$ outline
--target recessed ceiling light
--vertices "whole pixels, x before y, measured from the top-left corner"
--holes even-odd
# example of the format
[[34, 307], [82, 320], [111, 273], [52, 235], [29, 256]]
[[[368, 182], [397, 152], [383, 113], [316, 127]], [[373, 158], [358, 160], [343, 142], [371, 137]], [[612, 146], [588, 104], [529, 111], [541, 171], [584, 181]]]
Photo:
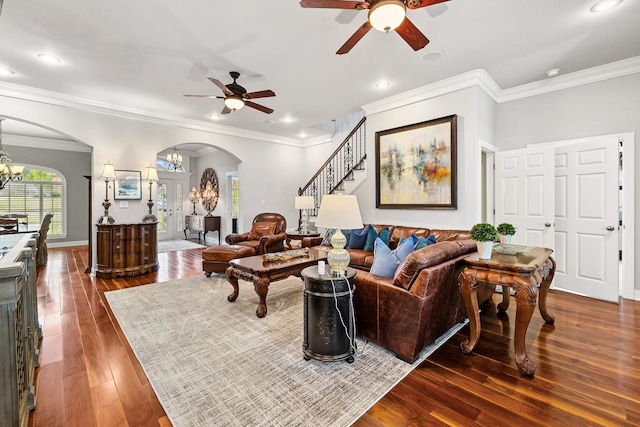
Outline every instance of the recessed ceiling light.
[[304, 131], [302, 132], [301, 132], [297, 135], [301, 138], [306, 138], [307, 136], [307, 135]]
[[376, 87], [380, 89], [384, 89], [389, 87], [390, 85], [390, 83], [385, 81], [381, 81], [377, 83], [376, 82]]
[[214, 114], [210, 114], [208, 117], [213, 120], [217, 120], [221, 119], [221, 115], [216, 113], [212, 113]]
[[15, 73], [15, 72], [7, 68], [0, 67], [0, 75], [8, 76], [10, 75], [14, 75]]
[[49, 64], [56, 64], [61, 63], [61, 60], [57, 57], [49, 54], [45, 54], [41, 53], [36, 56], [42, 61]]
[[560, 71], [560, 69], [556, 69], [551, 69], [546, 72], [547, 76], [549, 77], [553, 77], [558, 75]]
[[421, 56], [420, 61], [424, 63], [427, 63], [434, 62], [440, 59], [445, 55], [442, 51], [430, 51]]
[[591, 7], [590, 11], [595, 13], [605, 11], [610, 9], [616, 6], [622, 2], [622, 0], [600, 0]]
[[295, 121], [296, 120], [292, 117], [288, 116], [284, 117], [281, 120], [286, 123], [291, 123]]

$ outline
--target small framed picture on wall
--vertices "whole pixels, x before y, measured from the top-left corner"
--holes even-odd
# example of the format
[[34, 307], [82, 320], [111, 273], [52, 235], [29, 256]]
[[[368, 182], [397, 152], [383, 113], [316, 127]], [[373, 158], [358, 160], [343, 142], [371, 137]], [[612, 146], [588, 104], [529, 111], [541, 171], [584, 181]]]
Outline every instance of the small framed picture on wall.
[[116, 178], [114, 184], [114, 200], [139, 200], [142, 198], [141, 185], [141, 171], [119, 170], [115, 170]]

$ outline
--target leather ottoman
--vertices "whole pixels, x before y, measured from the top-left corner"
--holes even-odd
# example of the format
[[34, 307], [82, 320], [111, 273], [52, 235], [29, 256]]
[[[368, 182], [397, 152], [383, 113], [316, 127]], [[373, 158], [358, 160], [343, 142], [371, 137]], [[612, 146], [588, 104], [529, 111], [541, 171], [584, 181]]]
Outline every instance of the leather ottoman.
[[202, 252], [202, 264], [206, 277], [210, 277], [212, 273], [225, 273], [225, 271], [229, 265], [229, 261], [233, 259], [246, 257], [255, 255], [256, 254], [254, 249], [250, 247], [237, 245], [214, 246], [209, 247]]

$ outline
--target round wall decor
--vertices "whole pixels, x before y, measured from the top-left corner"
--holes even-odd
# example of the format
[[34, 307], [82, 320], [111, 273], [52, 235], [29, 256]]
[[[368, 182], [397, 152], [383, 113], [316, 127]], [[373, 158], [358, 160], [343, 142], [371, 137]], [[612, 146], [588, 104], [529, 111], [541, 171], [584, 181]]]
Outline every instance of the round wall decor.
[[219, 184], [216, 172], [211, 168], [206, 168], [203, 172], [201, 177], [200, 184], [201, 203], [209, 215], [210, 215], [217, 205], [219, 193]]

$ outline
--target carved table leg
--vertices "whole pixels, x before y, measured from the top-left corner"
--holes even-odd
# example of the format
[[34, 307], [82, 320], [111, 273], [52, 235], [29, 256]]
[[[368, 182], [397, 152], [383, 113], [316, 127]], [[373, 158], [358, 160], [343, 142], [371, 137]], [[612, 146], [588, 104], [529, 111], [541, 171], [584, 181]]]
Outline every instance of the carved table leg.
[[547, 297], [549, 289], [555, 273], [556, 264], [554, 259], [550, 257], [550, 258], [546, 261], [550, 263], [549, 271], [547, 275], [542, 282], [540, 286], [539, 302], [538, 302], [540, 313], [543, 318], [547, 324], [554, 324], [555, 320], [554, 316], [548, 312], [546, 304]]
[[517, 305], [516, 312], [516, 323], [514, 337], [514, 346], [516, 363], [521, 374], [527, 376], [534, 376], [535, 372], [535, 363], [528, 358], [525, 347], [526, 335], [527, 329], [533, 314], [536, 305], [537, 293], [537, 285], [536, 280], [532, 277], [526, 278], [515, 278], [514, 282], [514, 286], [516, 290], [515, 297]]
[[227, 299], [230, 303], [236, 300], [239, 294], [238, 278], [235, 275], [235, 269], [232, 267], [228, 267], [225, 272], [226, 277], [228, 282], [232, 285], [234, 290], [233, 293], [228, 296]]
[[497, 305], [497, 307], [500, 312], [504, 312], [509, 308], [510, 302], [510, 287], [505, 287], [507, 286], [502, 285], [502, 302]]
[[460, 348], [463, 353], [471, 353], [474, 349], [479, 339], [481, 328], [479, 316], [479, 310], [477, 298], [477, 289], [478, 285], [476, 279], [476, 269], [465, 268], [458, 277], [462, 298], [468, 315], [470, 328], [470, 339], [464, 341], [460, 344]]
[[259, 303], [256, 312], [257, 317], [261, 318], [265, 317], [267, 313], [266, 298], [270, 281], [268, 277], [265, 276], [261, 277], [255, 277], [253, 281], [256, 294], [259, 296]]

